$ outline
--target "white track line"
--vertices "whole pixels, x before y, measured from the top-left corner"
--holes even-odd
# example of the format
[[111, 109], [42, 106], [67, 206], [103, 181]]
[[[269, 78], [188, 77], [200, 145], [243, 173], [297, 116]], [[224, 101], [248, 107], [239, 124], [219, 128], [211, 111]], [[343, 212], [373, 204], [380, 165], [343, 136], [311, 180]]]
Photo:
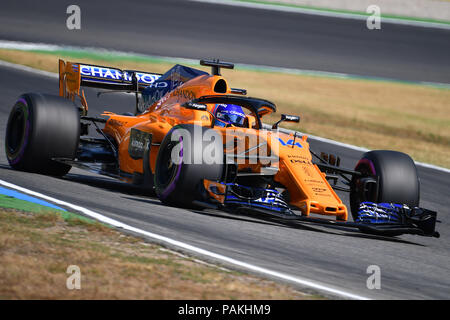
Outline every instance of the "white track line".
[[[313, 139], [319, 141], [339, 146], [341, 147], [350, 149], [358, 151], [367, 152], [371, 150], [369, 149], [368, 149], [336, 141], [312, 135], [306, 134], [308, 137]], [[420, 166], [426, 168], [444, 172], [446, 173], [450, 173], [450, 169], [445, 168], [430, 164], [414, 161], [417, 166]]]
[[[335, 145], [354, 150], [358, 151], [367, 152], [371, 150], [369, 149], [363, 148], [348, 144], [339, 142], [325, 138], [320, 137], [312, 135], [306, 134], [308, 137], [313, 139], [319, 141]], [[430, 164], [415, 161], [415, 165], [435, 170], [440, 171], [447, 173], [450, 173], [450, 169], [445, 168]]]
[[[40, 75], [58, 79], [58, 74], [41, 70], [26, 66], [18, 64], [7, 62], [0, 59], [0, 66], [8, 67], [11, 68]], [[325, 138], [307, 134], [311, 138], [323, 142], [339, 146], [353, 150], [365, 152], [369, 151], [369, 149], [364, 148], [344, 143]], [[430, 164], [426, 163], [419, 162], [415, 162], [415, 164], [423, 167], [447, 173], [450, 173], [450, 169], [445, 168]], [[295, 131], [283, 128], [279, 128], [289, 133], [294, 132]]]
[[350, 299], [365, 300], [369, 300], [369, 298], [333, 288], [305, 279], [300, 278], [264, 268], [260, 267], [200, 248], [160, 235], [136, 228], [83, 207], [54, 198], [16, 185], [2, 180], [0, 180], [0, 184], [8, 188], [14, 189], [27, 194], [70, 208], [94, 219], [118, 228], [121, 228], [144, 236], [148, 238], [154, 239], [182, 249], [240, 267], [260, 274], [284, 280], [303, 286], [311, 288], [334, 295]]
[[[329, 139], [316, 136], [312, 135], [306, 133], [307, 137], [322, 142], [334, 145], [353, 150], [363, 152], [367, 152], [371, 150], [369, 149], [352, 145], [345, 143], [340, 142]], [[450, 169], [445, 168], [430, 164], [415, 161], [415, 165], [430, 169], [447, 173], [450, 173]], [[284, 128], [280, 128], [280, 131], [289, 134], [293, 133], [296, 131], [288, 129]], [[297, 132], [300, 135], [306, 134], [298, 131]], [[268, 127], [266, 128], [272, 127], [267, 125]]]
[[[191, 0], [189, 1], [198, 2], [241, 7], [276, 11], [305, 14], [329, 17], [349, 19], [365, 21], [367, 20], [368, 16], [363, 14], [350, 13], [333, 11], [322, 10], [311, 8], [307, 8], [288, 6], [280, 4], [260, 3], [226, 0]], [[443, 23], [422, 21], [397, 18], [390, 18], [381, 16], [381, 23], [391, 23], [396, 24], [429, 28], [435, 28], [449, 30], [450, 26]]]

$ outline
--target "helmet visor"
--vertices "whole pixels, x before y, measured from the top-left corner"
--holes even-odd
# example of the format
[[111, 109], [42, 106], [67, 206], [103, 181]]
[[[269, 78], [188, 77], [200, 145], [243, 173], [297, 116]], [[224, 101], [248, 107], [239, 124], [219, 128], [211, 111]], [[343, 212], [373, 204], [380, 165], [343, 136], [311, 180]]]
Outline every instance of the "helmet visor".
[[245, 116], [234, 113], [217, 112], [216, 117], [217, 119], [222, 121], [228, 123], [238, 126], [242, 126], [243, 125], [245, 120]]

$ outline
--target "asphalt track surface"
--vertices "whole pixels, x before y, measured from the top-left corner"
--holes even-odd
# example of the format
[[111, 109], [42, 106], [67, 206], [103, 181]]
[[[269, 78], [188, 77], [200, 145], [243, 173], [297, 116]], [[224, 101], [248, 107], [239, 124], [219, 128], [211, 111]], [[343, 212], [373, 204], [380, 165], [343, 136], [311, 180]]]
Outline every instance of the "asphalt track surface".
[[404, 80], [450, 83], [450, 30], [444, 30], [382, 23], [381, 30], [367, 30], [365, 21], [343, 19], [291, 13], [173, 0], [143, 1], [93, 1], [79, 0], [75, 2], [81, 7], [81, 30], [70, 31], [66, 27], [66, 8], [73, 2], [67, 1], [2, 1], [0, 13], [0, 39], [96, 47], [156, 55], [190, 58], [218, 58], [237, 63], [242, 63], [345, 73], [359, 75], [385, 77]]
[[[440, 239], [405, 235], [394, 238], [387, 238], [364, 235], [347, 229], [320, 227], [309, 223], [295, 228], [246, 216], [231, 215], [217, 211], [194, 211], [164, 206], [155, 197], [146, 195], [145, 191], [111, 179], [74, 168], [63, 179], [16, 171], [9, 168], [4, 152], [4, 134], [10, 109], [20, 94], [31, 91], [57, 94], [57, 80], [1, 66], [0, 71], [0, 151], [0, 179], [67, 202], [79, 205], [138, 228], [161, 235], [264, 268], [307, 279], [365, 297], [381, 299], [401, 298], [406, 299], [450, 299], [450, 248], [448, 196], [450, 192], [450, 174], [420, 167], [419, 172], [421, 183], [421, 206], [438, 211], [441, 222], [437, 227], [441, 234]], [[115, 94], [96, 99], [94, 89], [87, 89], [87, 98], [90, 103], [90, 115], [97, 115], [106, 110], [120, 113], [133, 110], [133, 97]], [[311, 140], [313, 150], [326, 150], [342, 155], [342, 166], [353, 167], [360, 156], [360, 152]], [[378, 265], [381, 269], [381, 290], [369, 290], [366, 286], [367, 275], [366, 270], [369, 265]], [[344, 203], [349, 200], [341, 193]]]
[[[135, 227], [162, 235], [245, 262], [327, 285], [366, 297], [382, 299], [400, 298], [413, 299], [450, 299], [449, 214], [450, 174], [420, 167], [419, 172], [421, 180], [421, 206], [438, 211], [440, 239], [404, 235], [395, 239], [367, 236], [345, 229], [328, 228], [307, 224], [294, 228], [250, 217], [231, 215], [215, 211], [200, 212], [167, 207], [144, 191], [104, 177], [73, 168], [65, 178], [56, 178], [10, 170], [5, 158], [3, 142], [9, 111], [20, 93], [32, 91], [57, 94], [57, 80], [1, 66], [0, 71], [0, 179], [95, 211]], [[36, 2], [30, 1], [2, 3], [0, 14], [0, 39], [91, 46], [159, 55], [191, 58], [216, 57], [236, 62], [341, 72], [424, 81], [450, 82], [448, 31], [384, 24], [381, 31], [369, 32], [361, 22], [312, 16], [236, 8], [168, 0], [139, 3], [128, 1], [126, 6], [113, 2], [77, 2], [82, 9], [82, 31], [68, 31], [65, 26], [67, 2]], [[120, 95], [106, 95], [97, 100], [94, 90], [88, 89], [87, 94], [91, 116], [106, 110], [120, 113], [133, 110], [133, 98]], [[343, 167], [353, 167], [362, 152], [311, 140], [314, 151], [323, 150], [341, 155]], [[368, 290], [366, 269], [370, 264], [381, 267], [381, 290]], [[348, 197], [340, 193], [345, 203]]]

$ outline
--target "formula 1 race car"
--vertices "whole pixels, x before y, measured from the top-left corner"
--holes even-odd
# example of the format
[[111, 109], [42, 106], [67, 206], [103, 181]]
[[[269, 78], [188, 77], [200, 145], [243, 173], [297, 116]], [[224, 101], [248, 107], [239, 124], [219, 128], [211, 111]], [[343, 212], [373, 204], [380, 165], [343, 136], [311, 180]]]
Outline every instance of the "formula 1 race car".
[[[64, 175], [74, 166], [112, 177], [153, 190], [164, 204], [189, 208], [211, 208], [246, 214], [258, 213], [277, 219], [307, 221], [355, 228], [368, 233], [391, 236], [407, 233], [428, 236], [440, 236], [435, 230], [436, 212], [419, 207], [419, 181], [414, 161], [407, 155], [396, 151], [381, 150], [366, 152], [353, 169], [340, 168], [340, 157], [326, 153], [317, 154], [310, 149], [307, 135], [278, 128], [280, 122], [299, 122], [299, 116], [282, 114], [280, 120], [271, 126], [263, 123], [262, 118], [276, 111], [276, 107], [271, 101], [248, 97], [245, 89], [232, 88], [220, 73], [221, 68], [233, 69], [234, 65], [216, 60], [201, 60], [199, 64], [213, 68], [211, 74], [191, 67], [176, 65], [164, 74], [159, 74], [68, 62], [59, 60], [59, 96], [37, 93], [23, 94], [14, 105], [8, 120], [5, 145], [7, 159], [14, 169], [58, 176]], [[117, 114], [105, 111], [101, 117], [88, 117], [88, 106], [82, 86], [133, 93], [137, 97], [134, 113]], [[348, 208], [337, 195], [336, 190], [350, 192], [350, 206], [353, 222], [348, 221]], [[89, 136], [90, 127], [96, 128], [99, 136]]]

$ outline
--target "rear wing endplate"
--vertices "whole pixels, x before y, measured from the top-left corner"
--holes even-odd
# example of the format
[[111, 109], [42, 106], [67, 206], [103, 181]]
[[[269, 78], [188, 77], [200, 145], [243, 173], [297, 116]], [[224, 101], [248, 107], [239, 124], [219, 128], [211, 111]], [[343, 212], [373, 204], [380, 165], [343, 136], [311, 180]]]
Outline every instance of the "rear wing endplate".
[[145, 87], [149, 86], [161, 76], [162, 74], [145, 72], [133, 70], [124, 70], [102, 66], [68, 62], [59, 59], [59, 95], [74, 101], [78, 97], [80, 100], [83, 108], [84, 114], [87, 114], [87, 104], [83, 90], [79, 91], [82, 86], [115, 90], [131, 91], [136, 93], [142, 91]]

